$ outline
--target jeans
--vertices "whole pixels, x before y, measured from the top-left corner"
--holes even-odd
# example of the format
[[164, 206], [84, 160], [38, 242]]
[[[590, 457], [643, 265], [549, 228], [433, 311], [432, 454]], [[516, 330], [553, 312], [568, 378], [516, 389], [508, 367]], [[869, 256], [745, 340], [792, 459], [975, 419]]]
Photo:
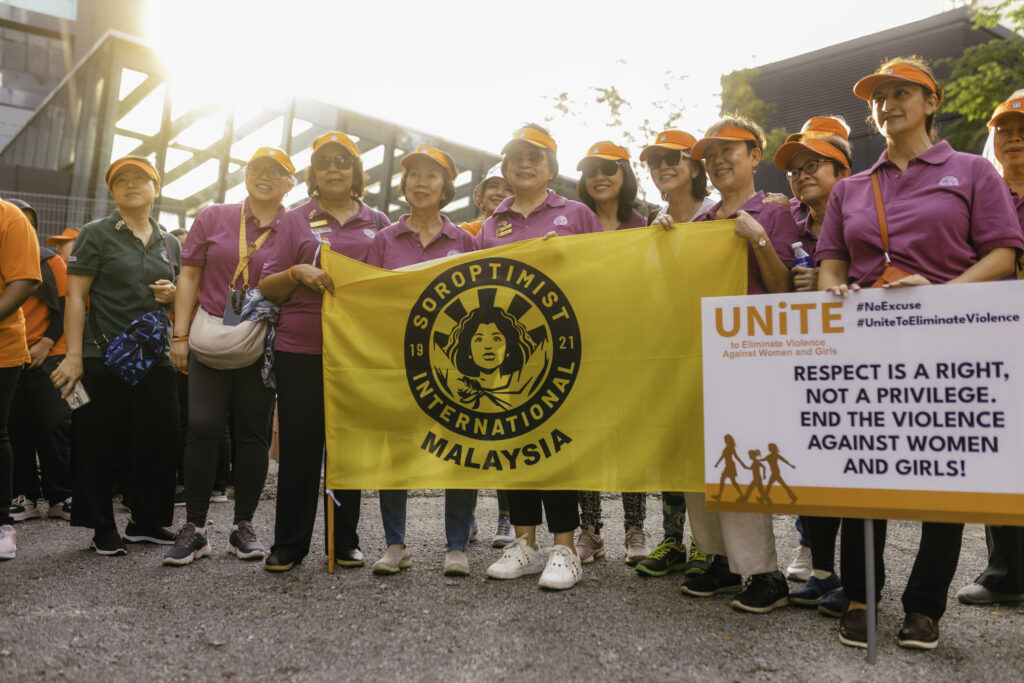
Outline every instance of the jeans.
[[[476, 490], [449, 489], [445, 490], [445, 526], [447, 551], [467, 549], [476, 496]], [[406, 515], [408, 491], [404, 490], [380, 490], [380, 507], [387, 545], [405, 544]]]

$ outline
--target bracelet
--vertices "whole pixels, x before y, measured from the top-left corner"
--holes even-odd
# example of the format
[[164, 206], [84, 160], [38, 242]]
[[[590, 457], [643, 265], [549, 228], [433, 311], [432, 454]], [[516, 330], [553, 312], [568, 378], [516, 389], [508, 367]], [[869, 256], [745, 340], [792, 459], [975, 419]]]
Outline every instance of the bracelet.
[[173, 336], [172, 338], [172, 342], [185, 341], [189, 340], [189, 335], [185, 334], [187, 335], [179, 336]]
[[295, 284], [301, 284], [299, 281], [294, 278], [292, 274], [292, 269], [296, 266], [293, 266], [288, 269], [287, 273], [290, 280]]

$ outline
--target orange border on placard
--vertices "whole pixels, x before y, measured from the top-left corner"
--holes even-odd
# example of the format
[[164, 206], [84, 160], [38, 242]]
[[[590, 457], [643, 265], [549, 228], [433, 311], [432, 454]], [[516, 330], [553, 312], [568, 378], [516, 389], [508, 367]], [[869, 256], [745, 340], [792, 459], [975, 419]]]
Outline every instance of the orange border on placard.
[[734, 489], [726, 488], [726, 500], [718, 502], [713, 499], [719, 488], [718, 482], [706, 483], [705, 490], [708, 510], [877, 519], [901, 519], [929, 521], [979, 523], [1024, 526], [1024, 495], [977, 492], [920, 491], [815, 487], [791, 487], [798, 501], [789, 504], [787, 492], [774, 486], [770, 495], [784, 502], [763, 503], [753, 502], [737, 503]]

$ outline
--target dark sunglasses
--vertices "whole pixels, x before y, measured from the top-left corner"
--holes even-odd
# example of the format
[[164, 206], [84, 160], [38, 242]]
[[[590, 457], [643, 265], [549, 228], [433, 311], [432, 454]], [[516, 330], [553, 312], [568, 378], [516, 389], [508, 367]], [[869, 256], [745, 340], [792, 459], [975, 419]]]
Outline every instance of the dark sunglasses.
[[594, 177], [599, 173], [604, 176], [609, 177], [614, 176], [620, 167], [618, 162], [614, 160], [592, 160], [583, 164], [582, 169], [582, 174], [585, 179]]
[[785, 173], [787, 180], [791, 182], [797, 179], [801, 173], [803, 173], [809, 176], [813, 175], [826, 160], [822, 158], [816, 158], [808, 161], [801, 166], [795, 169], [787, 170]]
[[313, 168], [318, 171], [324, 171], [329, 169], [332, 165], [339, 170], [343, 171], [352, 169], [354, 164], [353, 160], [347, 155], [343, 154], [339, 154], [332, 157], [324, 155], [319, 155], [313, 158], [312, 163]]
[[673, 150], [663, 153], [653, 153], [648, 156], [647, 163], [650, 170], [656, 170], [664, 163], [670, 166], [674, 166], [680, 163], [682, 156], [682, 150]]
[[545, 154], [543, 150], [536, 148], [512, 150], [507, 155], [510, 161], [519, 161], [526, 160], [532, 165], [539, 165], [545, 158]]
[[268, 175], [275, 179], [283, 179], [290, 175], [287, 171], [279, 166], [272, 164], [262, 164], [256, 163], [247, 165], [247, 170], [250, 175], [257, 177], [264, 175]]

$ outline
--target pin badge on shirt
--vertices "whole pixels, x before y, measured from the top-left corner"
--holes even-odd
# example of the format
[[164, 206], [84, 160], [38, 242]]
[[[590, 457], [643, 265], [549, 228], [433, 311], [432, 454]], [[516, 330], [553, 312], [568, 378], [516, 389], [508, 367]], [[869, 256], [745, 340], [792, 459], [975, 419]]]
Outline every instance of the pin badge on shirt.
[[554, 225], [563, 226], [567, 225], [568, 221], [564, 215], [560, 215], [554, 219]]
[[328, 221], [326, 219], [322, 219], [317, 221], [311, 221], [309, 224], [310, 228], [314, 228], [328, 225]]
[[509, 221], [504, 221], [497, 226], [496, 233], [496, 237], [500, 238], [506, 236], [512, 232], [512, 225]]

